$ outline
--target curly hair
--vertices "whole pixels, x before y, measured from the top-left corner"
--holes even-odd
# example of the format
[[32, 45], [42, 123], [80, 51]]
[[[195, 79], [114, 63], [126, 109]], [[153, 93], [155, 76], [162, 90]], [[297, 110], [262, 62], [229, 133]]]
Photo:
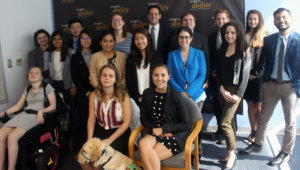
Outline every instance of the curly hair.
[[241, 23], [235, 21], [231, 21], [229, 22], [224, 24], [221, 30], [222, 40], [222, 45], [221, 47], [222, 49], [227, 48], [228, 44], [228, 43], [225, 38], [225, 33], [228, 26], [233, 26], [235, 28], [236, 32], [236, 53], [241, 54], [240, 56], [244, 56], [242, 54], [247, 50], [248, 46], [247, 42], [245, 38], [245, 34], [244, 27]]
[[101, 83], [101, 79], [102, 73], [105, 68], [108, 68], [114, 71], [116, 80], [116, 83], [114, 83], [114, 97], [116, 97], [119, 102], [123, 102], [125, 98], [126, 94], [126, 91], [125, 91], [121, 81], [120, 77], [116, 68], [114, 65], [109, 64], [107, 65], [103, 65], [105, 66], [101, 67], [99, 76], [98, 81], [98, 87], [96, 89], [96, 93], [95, 93], [98, 100], [99, 101], [101, 102], [104, 101], [105, 93], [103, 89], [103, 87]]
[[114, 29], [112, 27], [112, 18], [116, 15], [120, 16], [122, 20], [124, 23], [123, 27], [122, 28], [122, 38], [128, 37], [127, 36], [128, 30], [126, 25], [125, 20], [123, 15], [119, 13], [115, 13], [113, 14], [112, 15], [110, 21], [109, 27], [109, 31], [114, 32]]
[[[38, 35], [44, 33], [48, 38], [48, 40], [50, 40], [50, 35], [47, 31], [43, 29], [41, 29], [37, 30], [34, 34], [34, 42], [36, 47], [38, 47], [39, 46], [37, 38]], [[48, 42], [49, 45], [49, 41]]]

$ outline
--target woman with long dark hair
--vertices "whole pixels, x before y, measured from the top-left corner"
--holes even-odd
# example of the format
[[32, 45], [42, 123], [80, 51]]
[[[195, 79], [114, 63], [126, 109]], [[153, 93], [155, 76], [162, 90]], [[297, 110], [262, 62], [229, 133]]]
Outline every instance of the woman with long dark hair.
[[222, 40], [222, 44], [220, 49], [218, 53], [219, 64], [218, 65], [216, 74], [220, 93], [219, 97], [219, 101], [222, 113], [221, 120], [221, 126], [225, 139], [228, 153], [225, 159], [226, 163], [225, 167], [222, 169], [232, 169], [236, 161], [237, 157], [235, 152], [236, 148], [235, 124], [233, 118], [238, 106], [241, 101], [247, 85], [249, 77], [251, 63], [251, 59], [249, 53], [248, 47], [245, 38], [244, 28], [242, 24], [233, 21], [225, 24], [224, 25], [221, 30]]
[[139, 106], [141, 104], [143, 91], [153, 85], [152, 79], [151, 78], [151, 74], [152, 68], [155, 64], [159, 63], [163, 63], [162, 58], [156, 54], [153, 45], [152, 41], [151, 36], [146, 28], [138, 28], [134, 31], [133, 38], [133, 42], [131, 46], [131, 53], [128, 55], [126, 63], [126, 70], [125, 74], [126, 80], [126, 86], [131, 99], [132, 97]]
[[260, 114], [262, 105], [262, 76], [264, 68], [259, 63], [261, 51], [264, 43], [264, 37], [268, 35], [264, 27], [264, 21], [262, 15], [259, 11], [255, 10], [251, 10], [247, 12], [246, 25], [246, 39], [250, 47], [251, 57], [252, 62], [248, 85], [247, 86], [244, 96], [244, 98], [247, 102], [248, 106], [248, 115], [251, 128], [251, 132], [248, 137], [248, 138], [243, 141], [249, 145], [255, 141], [255, 135], [257, 127], [258, 115]]

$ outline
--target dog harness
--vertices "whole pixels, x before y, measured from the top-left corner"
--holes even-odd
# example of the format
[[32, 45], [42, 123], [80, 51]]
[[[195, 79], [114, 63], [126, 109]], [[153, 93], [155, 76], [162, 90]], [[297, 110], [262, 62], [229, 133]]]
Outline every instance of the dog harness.
[[[116, 152], [114, 149], [114, 153], [101, 165], [98, 167], [101, 169], [110, 161]], [[106, 149], [107, 146], [105, 144], [105, 147], [102, 152], [98, 159], [97, 158], [97, 162], [104, 154], [107, 155], [108, 153], [108, 151]]]
[[81, 151], [81, 155], [87, 160], [90, 161], [92, 159], [90, 159], [85, 155], [84, 155], [83, 151]]

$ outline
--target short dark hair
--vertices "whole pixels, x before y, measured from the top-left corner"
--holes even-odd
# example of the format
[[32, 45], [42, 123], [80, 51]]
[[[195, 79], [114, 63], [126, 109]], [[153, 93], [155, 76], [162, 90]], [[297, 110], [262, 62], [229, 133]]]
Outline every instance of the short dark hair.
[[34, 34], [34, 42], [36, 47], [40, 46], [39, 45], [37, 39], [38, 34], [44, 33], [48, 38], [48, 41], [50, 41], [50, 35], [47, 31], [43, 29], [41, 29], [37, 30]]
[[191, 38], [192, 36], [193, 38], [193, 33], [191, 29], [187, 27], [180, 27], [177, 33], [178, 36], [182, 31], [185, 31], [189, 33]]
[[148, 8], [147, 12], [149, 15], [149, 11], [153, 8], [157, 8], [159, 12], [160, 15], [161, 11], [159, 5], [150, 5]]
[[181, 16], [180, 21], [181, 24], [182, 22], [184, 17], [188, 15], [192, 15], [194, 19], [195, 23], [196, 21], [196, 16], [194, 14], [190, 13], [185, 13], [185, 14]]
[[171, 73], [170, 70], [167, 65], [162, 63], [157, 63], [159, 64], [155, 64], [152, 69], [151, 76], [152, 76], [155, 69], [159, 67], [165, 68], [167, 71], [168, 75], [172, 74]]
[[283, 11], [287, 11], [291, 17], [292, 15], [292, 14], [290, 10], [285, 8], [278, 8], [275, 12], [274, 10], [273, 17], [275, 18], [277, 14], [278, 14]]
[[77, 52], [81, 52], [82, 50], [82, 46], [80, 40], [81, 40], [81, 36], [84, 34], [87, 34], [91, 39], [91, 44], [90, 49], [93, 53], [93, 47], [92, 49], [93, 44], [93, 40], [94, 42], [92, 34], [87, 30], [86, 31], [85, 29], [81, 31], [78, 37], [78, 45]]
[[81, 26], [83, 26], [83, 23], [80, 19], [76, 18], [72, 18], [71, 21], [70, 19], [68, 24], [70, 28], [72, 24], [75, 23], [80, 23]]

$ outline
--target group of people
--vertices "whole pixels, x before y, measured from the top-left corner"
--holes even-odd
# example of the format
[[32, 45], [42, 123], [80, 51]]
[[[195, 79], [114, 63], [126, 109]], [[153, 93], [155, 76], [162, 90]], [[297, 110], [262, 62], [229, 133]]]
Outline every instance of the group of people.
[[[235, 113], [242, 99], [247, 100], [251, 132], [249, 136], [245, 141], [249, 146], [245, 149], [240, 151], [240, 154], [248, 154], [261, 151], [266, 134], [267, 124], [278, 101], [282, 101], [286, 124], [284, 140], [281, 152], [270, 161], [270, 165], [275, 165], [288, 160], [294, 145], [296, 129], [295, 105], [300, 94], [299, 79], [300, 35], [289, 28], [293, 20], [291, 13], [288, 9], [280, 8], [274, 12], [274, 23], [280, 32], [269, 35], [265, 30], [262, 16], [260, 12], [256, 10], [249, 11], [246, 19], [246, 27], [236, 21], [231, 21], [230, 14], [226, 9], [217, 10], [215, 14], [215, 20], [218, 30], [207, 38], [195, 31], [196, 17], [190, 12], [181, 17], [182, 26], [175, 35], [172, 30], [159, 23], [161, 16], [159, 6], [151, 5], [148, 9], [147, 17], [150, 24], [144, 28], [138, 28], [131, 33], [127, 30], [124, 18], [121, 14], [113, 14], [110, 21], [109, 30], [102, 33], [98, 42], [101, 47], [101, 51], [95, 52], [94, 38], [90, 32], [84, 29], [82, 21], [75, 19], [70, 20], [69, 24], [72, 38], [67, 42], [62, 31], [55, 31], [50, 35], [44, 30], [38, 30], [34, 35], [36, 48], [28, 53], [29, 69], [28, 79], [32, 86], [30, 93], [25, 90], [18, 103], [4, 112], [0, 113], [0, 117], [12, 113], [22, 107], [24, 103], [28, 103], [23, 113], [16, 116], [7, 123], [0, 130], [0, 169], [4, 169], [6, 145], [8, 149], [9, 169], [15, 169], [18, 150], [18, 140], [32, 127], [43, 122], [43, 114], [50, 112], [55, 109], [55, 102], [54, 89], [62, 93], [70, 106], [71, 122], [71, 130], [78, 137], [79, 147], [87, 140], [93, 137], [99, 137], [107, 144], [125, 154], [128, 152], [128, 141], [131, 130], [129, 127], [132, 115], [131, 97], [140, 108], [140, 121], [146, 130], [138, 144], [140, 151], [144, 169], [160, 169], [160, 162], [184, 150], [184, 145], [190, 130], [188, 113], [182, 98], [187, 97], [194, 101], [201, 110], [206, 97], [205, 91], [210, 91], [219, 128], [214, 136], [224, 135], [228, 152], [224, 160], [225, 164], [223, 169], [232, 169], [237, 158], [236, 151], [236, 125], [234, 119]], [[43, 108], [43, 70], [50, 73], [46, 90], [50, 105]], [[95, 169], [92, 164], [81, 164], [82, 169]], [[26, 113], [26, 108], [37, 110], [36, 115]]]

